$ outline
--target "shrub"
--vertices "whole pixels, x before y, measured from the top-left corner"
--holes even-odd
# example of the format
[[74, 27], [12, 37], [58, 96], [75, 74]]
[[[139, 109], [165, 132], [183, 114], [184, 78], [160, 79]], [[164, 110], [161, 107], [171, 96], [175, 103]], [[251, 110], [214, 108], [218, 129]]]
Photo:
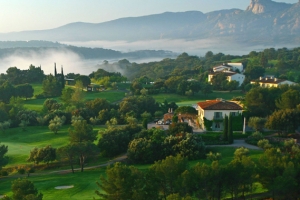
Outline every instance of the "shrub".
[[253, 145], [257, 145], [258, 141], [264, 139], [264, 137], [262, 133], [257, 131], [255, 132], [244, 141], [247, 143]]
[[43, 93], [39, 94], [37, 94], [33, 96], [37, 99], [44, 99], [45, 97]]
[[19, 168], [18, 171], [19, 174], [25, 174], [26, 170], [23, 168]]
[[8, 172], [3, 170], [2, 170], [0, 174], [2, 175], [0, 176], [8, 176]]

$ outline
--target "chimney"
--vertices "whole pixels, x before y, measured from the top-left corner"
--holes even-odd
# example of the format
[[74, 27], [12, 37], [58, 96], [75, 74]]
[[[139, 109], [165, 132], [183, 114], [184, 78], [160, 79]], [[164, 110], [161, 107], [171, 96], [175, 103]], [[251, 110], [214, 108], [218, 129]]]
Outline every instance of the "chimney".
[[259, 80], [262, 80], [264, 78], [260, 77]]
[[277, 78], [275, 78], [274, 80], [276, 83], [277, 79]]

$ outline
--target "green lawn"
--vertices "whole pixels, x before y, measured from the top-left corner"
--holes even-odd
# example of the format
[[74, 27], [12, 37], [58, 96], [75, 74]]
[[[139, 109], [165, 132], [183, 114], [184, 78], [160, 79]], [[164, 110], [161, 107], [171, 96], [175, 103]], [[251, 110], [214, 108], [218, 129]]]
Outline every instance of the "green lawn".
[[[43, 200], [64, 199], [82, 200], [89, 199], [93, 199], [93, 197], [97, 198], [96, 193], [95, 195], [95, 190], [99, 190], [96, 184], [97, 181], [99, 181], [99, 177], [105, 173], [105, 168], [96, 169], [83, 172], [83, 173], [79, 172], [64, 174], [66, 173], [56, 173], [38, 176], [32, 176], [27, 179], [32, 180], [39, 192], [43, 193]], [[10, 197], [12, 195], [11, 190], [11, 184], [12, 178], [6, 178], [1, 180], [0, 194], [6, 194]], [[55, 189], [56, 186], [67, 186], [72, 184], [74, 187], [70, 189], [66, 189], [62, 190]]]
[[43, 89], [42, 84], [31, 84], [34, 90], [34, 95], [37, 95], [43, 93]]
[[112, 103], [118, 101], [122, 100], [125, 96], [125, 92], [124, 91], [116, 90], [107, 90], [109, 91], [95, 92], [86, 92], [85, 95], [85, 99], [88, 100], [92, 100], [96, 98], [102, 98], [107, 100]]
[[[58, 172], [50, 174], [34, 176], [33, 173], [29, 180], [33, 181], [38, 190], [44, 194], [44, 200], [53, 199], [84, 199], [93, 199], [94, 196], [97, 200], [97, 197], [94, 192], [96, 190], [101, 190], [97, 187], [96, 183], [101, 175], [105, 175], [105, 167], [96, 169], [86, 170], [82, 173], [76, 171], [75, 174], [69, 173], [60, 173]], [[208, 150], [215, 152], [221, 152], [222, 156], [221, 164], [226, 164], [232, 160], [234, 152], [236, 148], [230, 147], [212, 147]], [[10, 187], [12, 178], [6, 178], [1, 180], [0, 194], [6, 194], [11, 196]], [[258, 157], [264, 152], [262, 151], [254, 150], [250, 150], [250, 156], [253, 160], [257, 161]], [[210, 165], [212, 161], [206, 160], [198, 160], [189, 162], [191, 167], [197, 164], [198, 162], [203, 163]], [[74, 188], [63, 190], [58, 190], [54, 188], [57, 186], [62, 186], [64, 185], [74, 185]], [[138, 169], [143, 170], [147, 170], [150, 165], [135, 165]]]
[[[107, 100], [112, 103], [115, 102], [122, 100], [125, 96], [125, 92], [124, 91], [116, 90], [107, 90], [109, 91], [95, 92], [84, 92], [85, 94], [84, 98], [86, 99], [84, 100], [92, 100], [98, 98], [102, 98]], [[47, 98], [42, 99], [38, 99], [32, 98], [34, 99], [29, 99], [25, 101], [24, 100], [24, 104], [25, 108], [32, 110], [39, 111], [43, 110], [42, 109], [43, 104], [46, 99]], [[40, 85], [34, 85], [34, 88], [38, 90], [37, 94], [41, 93], [42, 91]], [[52, 99], [56, 99], [59, 103], [60, 101], [59, 96]], [[35, 93], [36, 95], [36, 90]]]
[[206, 95], [199, 93], [195, 94], [195, 96], [183, 96], [176, 94], [161, 94], [153, 95], [156, 101], [161, 102], [162, 102], [165, 100], [167, 100], [169, 102], [176, 102], [177, 105], [182, 106], [191, 105], [195, 104], [200, 101], [211, 100], [218, 98], [222, 98], [228, 100], [232, 99], [234, 97], [241, 96], [245, 95], [240, 91], [234, 91], [230, 92], [224, 91], [226, 92], [218, 91], [214, 91], [213, 93]]
[[[30, 151], [35, 147], [39, 148], [44, 147], [47, 145], [51, 145], [51, 146], [56, 148], [64, 146], [69, 143], [69, 136], [68, 129], [71, 125], [66, 125], [56, 134], [55, 134], [49, 130], [47, 126], [42, 126], [28, 127], [26, 131], [24, 131], [20, 128], [13, 128], [9, 129], [4, 133], [0, 133], [1, 141], [0, 139], [1, 144], [4, 144], [8, 146], [8, 151], [7, 155], [9, 156], [9, 160], [8, 167], [17, 165], [22, 164], [28, 164], [26, 161], [29, 155]], [[98, 127], [93, 129], [95, 131], [104, 130], [104, 127]]]

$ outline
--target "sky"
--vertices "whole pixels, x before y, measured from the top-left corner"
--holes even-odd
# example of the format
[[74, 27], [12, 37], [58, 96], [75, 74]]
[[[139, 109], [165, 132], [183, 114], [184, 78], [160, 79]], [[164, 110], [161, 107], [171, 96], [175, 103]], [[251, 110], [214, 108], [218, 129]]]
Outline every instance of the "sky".
[[[0, 33], [30, 30], [40, 30], [56, 28], [72, 22], [80, 22], [99, 23], [125, 17], [132, 17], [168, 12], [179, 12], [195, 10], [205, 13], [217, 10], [226, 9], [237, 8], [245, 10], [250, 3], [250, 0], [83, 0], [15, 0], [2, 0], [0, 3], [1, 12], [0, 13]], [[273, 0], [279, 2], [283, 2], [292, 4], [298, 2], [298, 0]]]

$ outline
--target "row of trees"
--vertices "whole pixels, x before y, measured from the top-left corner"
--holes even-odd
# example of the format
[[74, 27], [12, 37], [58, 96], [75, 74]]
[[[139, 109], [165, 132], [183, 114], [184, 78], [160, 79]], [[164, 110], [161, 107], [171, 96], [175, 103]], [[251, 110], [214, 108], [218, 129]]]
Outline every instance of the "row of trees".
[[275, 147], [269, 146], [265, 150], [263, 154], [256, 163], [249, 156], [249, 150], [243, 147], [235, 150], [233, 159], [226, 165], [222, 164], [220, 154], [209, 153], [207, 156], [213, 162], [209, 165], [199, 163], [192, 167], [188, 165], [187, 158], [179, 156], [174, 157], [170, 156], [163, 160], [155, 162], [147, 171], [142, 171], [132, 166], [127, 166], [117, 162], [114, 166], [107, 167], [106, 176], [101, 176], [98, 185], [101, 190], [105, 192], [95, 191], [103, 199], [164, 199], [168, 200], [173, 199], [222, 199], [229, 196], [233, 199], [243, 198], [247, 195], [253, 194], [256, 189], [256, 182], [262, 183], [263, 188], [267, 189], [271, 193], [266, 193], [264, 196], [279, 199], [296, 199], [300, 194], [298, 190], [300, 183], [298, 177], [300, 173], [299, 158], [300, 160], [300, 151], [299, 146], [292, 141], [286, 141], [281, 149]]
[[0, 101], [7, 103], [8, 103], [11, 98], [14, 97], [18, 97], [25, 98], [25, 99], [33, 97], [34, 90], [31, 84], [23, 84], [14, 86], [8, 82], [6, 82], [1, 85], [0, 86]]
[[297, 85], [287, 86], [289, 85], [283, 85], [277, 88], [273, 87], [269, 88], [254, 87], [248, 92], [246, 94], [244, 102], [247, 112], [248, 116], [266, 117], [271, 114], [276, 110], [283, 109], [295, 109], [300, 103], [300, 87]]
[[41, 83], [43, 80], [45, 75], [41, 67], [36, 67], [32, 65], [30, 65], [28, 70], [23, 70], [19, 69], [16, 67], [11, 67], [7, 69], [6, 74], [1, 74], [0, 77], [0, 84], [2, 84], [7, 81], [8, 82], [13, 85], [16, 85], [28, 83]]

